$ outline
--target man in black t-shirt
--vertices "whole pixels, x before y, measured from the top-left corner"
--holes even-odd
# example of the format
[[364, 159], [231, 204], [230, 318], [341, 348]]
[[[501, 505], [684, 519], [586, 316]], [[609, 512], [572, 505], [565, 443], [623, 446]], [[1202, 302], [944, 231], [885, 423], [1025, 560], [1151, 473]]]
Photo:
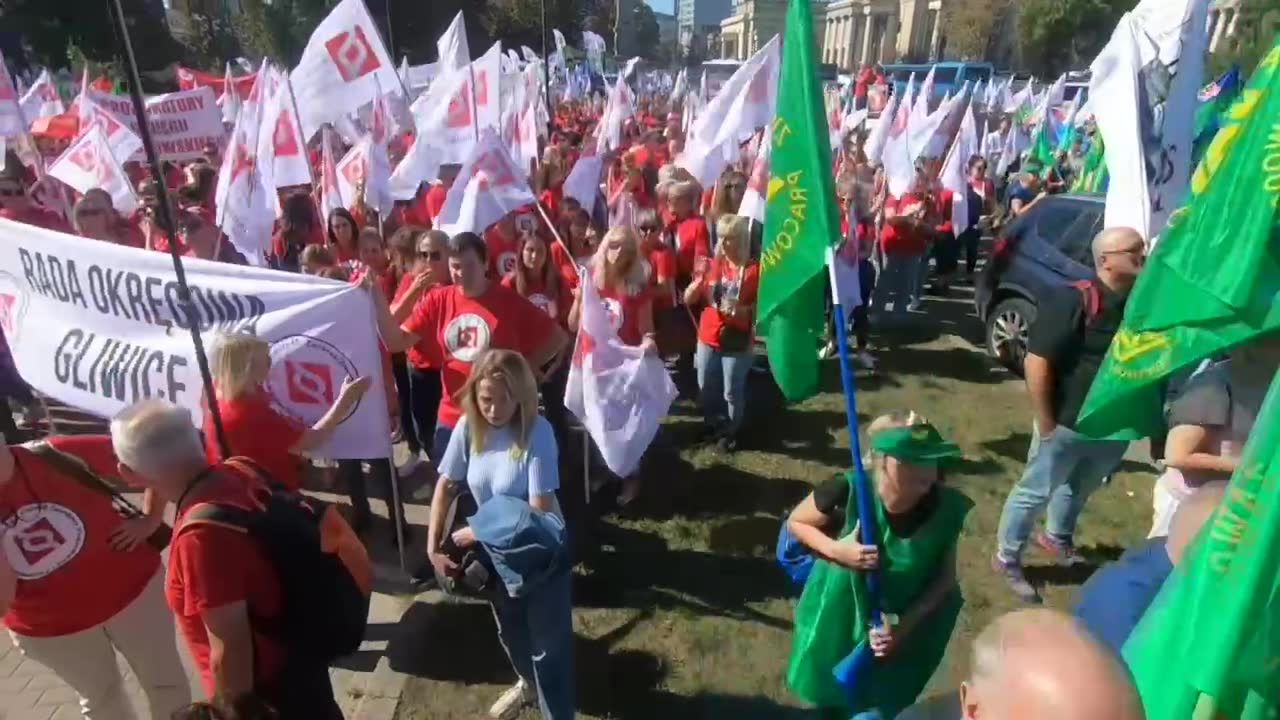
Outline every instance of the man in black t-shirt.
[[1025, 602], [1040, 602], [1039, 594], [1023, 574], [1021, 556], [1039, 514], [1047, 508], [1045, 531], [1036, 535], [1036, 543], [1059, 563], [1070, 565], [1082, 561], [1073, 544], [1075, 525], [1089, 495], [1119, 467], [1128, 442], [1090, 439], [1073, 430], [1082, 404], [1123, 317], [1127, 297], [1145, 261], [1145, 241], [1135, 230], [1117, 227], [1099, 232], [1092, 245], [1098, 278], [1082, 285], [1056, 288], [1040, 299], [1036, 318], [1031, 327], [1024, 373], [1034, 414], [1033, 434], [1025, 471], [1008, 496], [999, 525], [997, 550], [992, 566], [1005, 577], [1014, 593]]

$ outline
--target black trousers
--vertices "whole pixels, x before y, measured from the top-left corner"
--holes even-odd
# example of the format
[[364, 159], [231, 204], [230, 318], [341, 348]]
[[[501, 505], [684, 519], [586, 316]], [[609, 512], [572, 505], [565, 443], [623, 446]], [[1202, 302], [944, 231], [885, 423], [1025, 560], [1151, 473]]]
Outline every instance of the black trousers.
[[354, 512], [354, 521], [357, 526], [366, 526], [372, 517], [365, 475], [362, 468], [362, 462], [368, 462], [370, 466], [370, 474], [382, 492], [383, 498], [399, 517], [400, 524], [407, 530], [408, 526], [404, 515], [403, 504], [395, 504], [395, 495], [390, 484], [398, 480], [393, 474], [393, 469], [389, 460], [385, 458], [364, 460], [338, 460], [338, 474], [348, 491]]
[[978, 258], [979, 244], [981, 233], [978, 227], [975, 226], [965, 231], [960, 235], [959, 240], [965, 256], [966, 272], [972, 274], [975, 270]]
[[390, 357], [400, 410], [400, 419], [401, 433], [411, 453], [415, 454], [421, 451], [421, 445], [416, 429], [412, 408], [412, 395], [407, 360], [404, 353], [399, 353]]
[[[442, 396], [441, 374], [439, 369], [422, 369], [411, 366], [407, 369], [410, 388], [410, 406], [417, 440], [421, 449], [430, 452], [433, 447], [438, 411]], [[438, 462], [440, 458], [430, 458], [434, 462]]]
[[270, 687], [263, 690], [259, 694], [278, 712], [278, 720], [343, 720], [343, 715], [334, 695], [327, 667], [317, 665], [302, 659], [287, 664]]

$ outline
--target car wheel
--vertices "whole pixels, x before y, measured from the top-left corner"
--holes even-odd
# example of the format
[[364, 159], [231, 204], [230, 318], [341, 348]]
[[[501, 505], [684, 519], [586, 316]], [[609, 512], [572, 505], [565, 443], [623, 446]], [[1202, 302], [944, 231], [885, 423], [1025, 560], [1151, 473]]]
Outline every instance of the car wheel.
[[1021, 297], [1011, 297], [1000, 301], [988, 315], [986, 333], [987, 349], [990, 355], [1007, 368], [1020, 375], [1023, 369], [1023, 364], [1027, 351], [1027, 346], [1030, 327], [1036, 316], [1036, 306]]

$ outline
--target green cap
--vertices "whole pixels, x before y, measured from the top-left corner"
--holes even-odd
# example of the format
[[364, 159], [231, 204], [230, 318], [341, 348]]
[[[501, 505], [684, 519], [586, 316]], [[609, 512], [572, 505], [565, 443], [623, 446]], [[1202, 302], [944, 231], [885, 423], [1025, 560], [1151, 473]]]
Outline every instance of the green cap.
[[940, 466], [947, 464], [960, 458], [962, 454], [958, 446], [945, 440], [932, 424], [917, 424], [911, 426], [891, 428], [877, 433], [871, 438], [872, 450], [911, 464]]

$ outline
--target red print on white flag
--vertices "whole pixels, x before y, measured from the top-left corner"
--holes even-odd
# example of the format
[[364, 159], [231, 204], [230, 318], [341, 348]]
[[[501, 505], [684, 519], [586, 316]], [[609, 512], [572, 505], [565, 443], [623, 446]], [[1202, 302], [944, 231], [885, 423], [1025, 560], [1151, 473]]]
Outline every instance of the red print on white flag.
[[325, 45], [342, 79], [349, 83], [378, 69], [379, 61], [360, 26], [356, 25], [348, 31], [341, 31], [328, 40]]
[[487, 129], [482, 134], [473, 154], [463, 165], [457, 178], [448, 193], [438, 220], [440, 228], [451, 234], [465, 231], [480, 232], [516, 209], [536, 202], [536, 198], [496, 132]]
[[94, 124], [77, 138], [48, 168], [48, 174], [66, 184], [82, 194], [91, 189], [100, 188], [111, 196], [114, 208], [119, 212], [126, 214], [133, 212], [138, 206], [137, 198], [128, 179], [112, 151], [101, 126]]

